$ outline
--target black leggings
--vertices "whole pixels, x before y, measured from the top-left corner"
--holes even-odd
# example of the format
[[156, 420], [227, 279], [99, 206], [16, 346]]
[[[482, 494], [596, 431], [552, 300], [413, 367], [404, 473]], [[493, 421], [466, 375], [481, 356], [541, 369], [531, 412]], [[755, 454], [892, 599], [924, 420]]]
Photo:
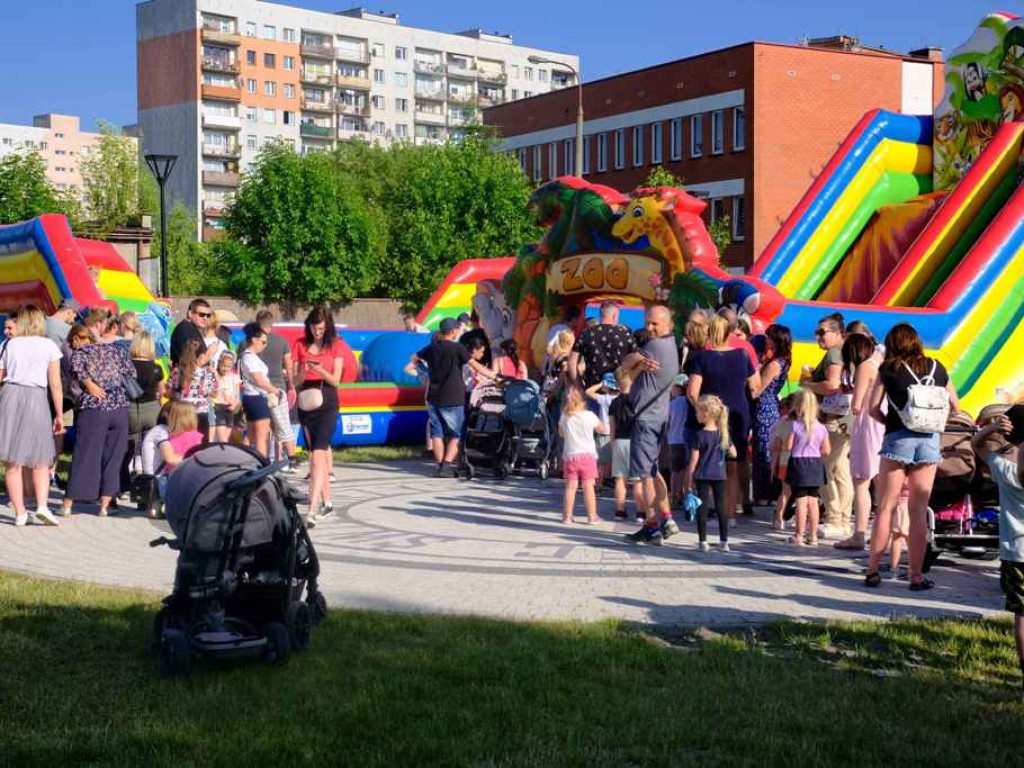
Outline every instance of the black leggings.
[[701, 500], [697, 518], [699, 541], [704, 543], [707, 538], [707, 523], [710, 507], [714, 507], [718, 520], [720, 541], [724, 542], [728, 541], [728, 518], [726, 500], [726, 480], [697, 480], [696, 485], [698, 494]]

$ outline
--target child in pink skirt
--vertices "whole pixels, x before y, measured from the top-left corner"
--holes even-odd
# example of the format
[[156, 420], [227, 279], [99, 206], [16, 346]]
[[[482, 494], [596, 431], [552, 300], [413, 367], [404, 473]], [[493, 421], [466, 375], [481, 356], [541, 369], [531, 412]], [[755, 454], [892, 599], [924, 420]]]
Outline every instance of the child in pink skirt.
[[594, 432], [605, 433], [607, 429], [596, 414], [586, 408], [583, 394], [578, 387], [572, 387], [567, 390], [558, 429], [563, 441], [563, 476], [566, 481], [562, 523], [572, 524], [576, 493], [581, 483], [589, 525], [597, 523], [595, 481], [598, 477], [597, 452]]

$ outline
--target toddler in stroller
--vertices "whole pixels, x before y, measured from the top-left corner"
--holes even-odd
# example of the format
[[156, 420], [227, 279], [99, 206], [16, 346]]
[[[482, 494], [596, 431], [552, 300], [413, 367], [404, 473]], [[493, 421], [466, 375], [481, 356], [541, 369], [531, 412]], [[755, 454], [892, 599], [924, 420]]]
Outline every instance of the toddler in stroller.
[[549, 422], [540, 386], [534, 380], [518, 378], [507, 381], [505, 385], [505, 417], [511, 436], [511, 450], [510, 467], [512, 471], [521, 470], [529, 466], [537, 471], [541, 479], [547, 479], [550, 467], [551, 436]]
[[169, 477], [166, 499], [166, 518], [176, 538], [159, 537], [150, 546], [168, 545], [179, 552], [173, 592], [166, 599], [154, 623], [154, 649], [159, 651], [161, 671], [167, 676], [186, 675], [193, 657], [221, 658], [262, 657], [278, 661], [286, 661], [292, 649], [301, 650], [308, 645], [312, 627], [326, 615], [326, 602], [317, 587], [319, 565], [314, 547], [298, 513], [296, 500], [287, 484], [274, 474], [286, 464], [269, 465], [261, 455], [240, 445], [210, 444], [195, 450]]

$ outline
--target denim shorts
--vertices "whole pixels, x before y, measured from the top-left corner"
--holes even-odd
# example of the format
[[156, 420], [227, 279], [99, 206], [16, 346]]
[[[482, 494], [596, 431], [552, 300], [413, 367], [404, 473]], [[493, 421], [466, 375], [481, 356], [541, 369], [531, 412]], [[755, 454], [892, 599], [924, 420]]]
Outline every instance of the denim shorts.
[[465, 410], [464, 406], [442, 407], [428, 403], [430, 434], [431, 439], [457, 439], [461, 438], [464, 424]]
[[884, 436], [880, 452], [881, 457], [906, 466], [937, 464], [941, 460], [940, 445], [940, 435], [936, 433], [924, 433], [901, 429]]

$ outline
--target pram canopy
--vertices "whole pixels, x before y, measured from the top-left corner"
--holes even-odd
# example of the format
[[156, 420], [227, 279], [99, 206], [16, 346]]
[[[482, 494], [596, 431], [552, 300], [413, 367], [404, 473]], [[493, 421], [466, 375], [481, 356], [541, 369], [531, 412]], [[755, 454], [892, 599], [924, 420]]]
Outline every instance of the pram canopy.
[[505, 384], [505, 417], [514, 424], [521, 426], [531, 426], [538, 417], [544, 415], [544, 407], [540, 392], [540, 387], [535, 381], [528, 379], [512, 379]]
[[231, 534], [241, 534], [237, 546], [245, 548], [271, 543], [278, 537], [287, 536], [293, 523], [283, 493], [283, 486], [275, 478], [267, 478], [241, 493], [252, 497], [247, 514], [238, 518], [232, 531], [233, 499], [236, 493], [228, 491], [229, 484], [248, 472], [266, 467], [266, 461], [250, 450], [234, 445], [218, 443], [204, 446], [195, 451], [172, 472], [168, 480], [165, 510], [168, 523], [184, 549], [202, 552], [222, 552], [236, 545]]

